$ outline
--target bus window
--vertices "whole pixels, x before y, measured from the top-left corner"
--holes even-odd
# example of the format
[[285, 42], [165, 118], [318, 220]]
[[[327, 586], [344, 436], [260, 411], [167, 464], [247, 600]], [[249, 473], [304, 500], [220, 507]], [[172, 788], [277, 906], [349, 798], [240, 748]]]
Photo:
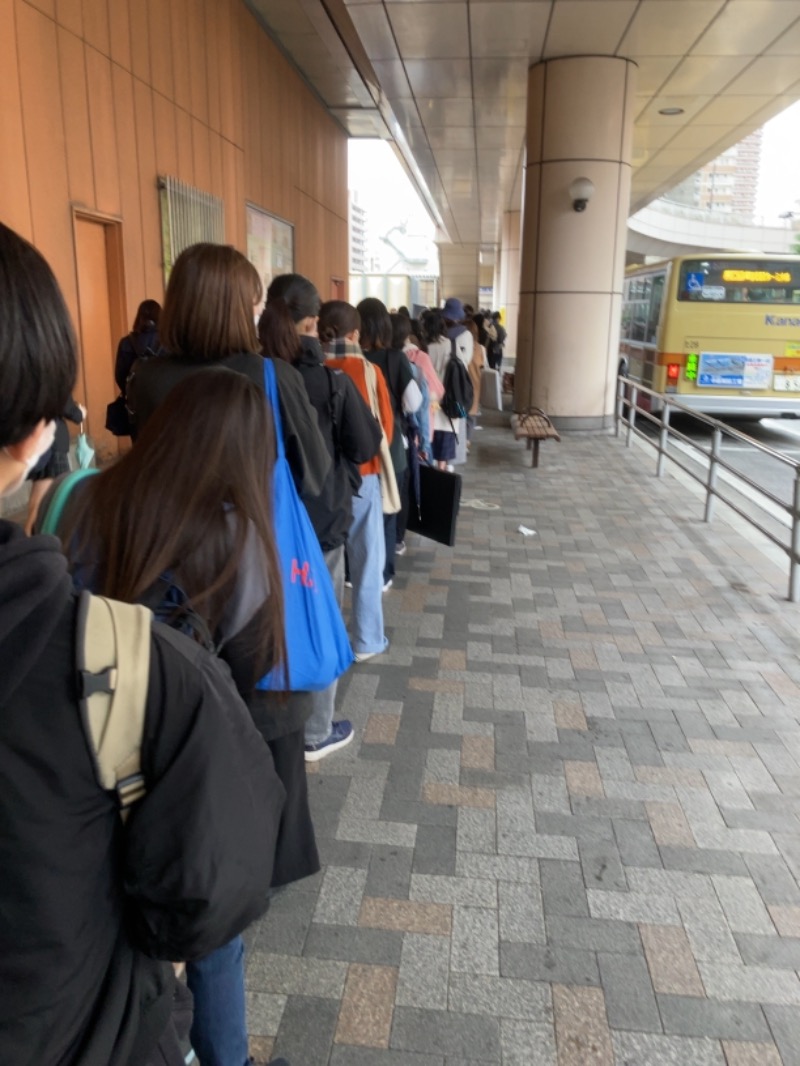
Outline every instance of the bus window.
[[661, 308], [663, 302], [666, 277], [662, 273], [661, 275], [656, 275], [653, 279], [649, 312], [647, 323], [647, 330], [646, 341], [650, 344], [655, 344], [656, 340]]
[[678, 292], [678, 299], [682, 301], [728, 303], [747, 303], [756, 302], [776, 305], [796, 303], [800, 300], [800, 266], [795, 262], [767, 259], [735, 260], [721, 258], [702, 260], [685, 260], [681, 265]]

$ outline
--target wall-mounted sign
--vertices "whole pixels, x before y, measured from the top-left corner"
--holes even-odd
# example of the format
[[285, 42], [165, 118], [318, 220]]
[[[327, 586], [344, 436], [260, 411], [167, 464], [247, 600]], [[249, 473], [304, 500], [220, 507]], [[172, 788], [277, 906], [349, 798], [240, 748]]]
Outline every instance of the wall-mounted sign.
[[261, 278], [265, 293], [271, 281], [278, 275], [294, 272], [294, 229], [291, 224], [251, 204], [246, 204], [246, 217], [247, 257], [256, 268]]

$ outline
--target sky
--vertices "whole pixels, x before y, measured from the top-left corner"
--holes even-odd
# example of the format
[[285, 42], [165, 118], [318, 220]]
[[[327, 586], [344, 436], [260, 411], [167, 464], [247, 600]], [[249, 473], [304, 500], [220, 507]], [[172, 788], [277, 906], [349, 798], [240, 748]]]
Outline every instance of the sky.
[[768, 122], [764, 127], [759, 186], [755, 215], [764, 217], [765, 221], [772, 222], [782, 213], [791, 211], [800, 216], [800, 101]]
[[[387, 236], [405, 252], [415, 257], [436, 256], [434, 241], [435, 227], [391, 146], [386, 141], [352, 139], [349, 143], [349, 188], [358, 192], [358, 202], [367, 212], [367, 225], [374, 235], [372, 246], [373, 254], [380, 254], [382, 269], [391, 270], [398, 254], [378, 240], [379, 236]], [[407, 233], [389, 232], [395, 227], [404, 225]]]

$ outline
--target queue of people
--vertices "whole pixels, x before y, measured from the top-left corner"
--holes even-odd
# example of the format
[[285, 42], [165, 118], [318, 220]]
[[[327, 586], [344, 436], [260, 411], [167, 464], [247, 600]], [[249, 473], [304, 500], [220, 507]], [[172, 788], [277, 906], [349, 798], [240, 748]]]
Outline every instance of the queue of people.
[[[112, 465], [88, 478], [57, 478], [37, 500], [30, 524], [56, 529], [58, 541], [0, 520], [0, 658], [0, 764], [7, 786], [0, 793], [0, 982], [6, 993], [0, 1012], [0, 1062], [81, 1066], [249, 1066], [242, 932], [267, 910], [272, 893], [320, 870], [304, 768], [352, 742], [353, 724], [335, 717], [337, 678], [313, 691], [297, 691], [289, 671], [284, 600], [287, 579], [276, 541], [273, 478], [276, 453], [285, 454], [294, 489], [311, 523], [336, 604], [345, 609], [344, 583], [351, 585], [350, 636], [356, 665], [386, 651], [382, 596], [393, 586], [395, 556], [404, 554], [410, 459], [447, 466], [464, 461], [479, 402], [460, 420], [442, 416], [447, 362], [460, 359], [477, 385], [486, 356], [480, 325], [454, 297], [416, 322], [375, 300], [322, 302], [311, 281], [294, 273], [273, 279], [257, 324], [253, 313], [265, 295], [256, 269], [233, 247], [199, 243], [181, 253], [172, 270], [163, 306], [145, 300], [117, 355], [117, 380], [136, 443]], [[0, 495], [14, 492], [52, 447], [56, 421], [68, 412], [78, 364], [73, 330], [56, 279], [38, 251], [0, 224]], [[94, 595], [149, 609], [135, 615], [144, 637], [98, 673], [88, 669], [83, 627]], [[142, 729], [126, 739], [133, 761], [112, 790], [100, 771], [104, 755], [96, 741], [96, 692], [108, 695], [100, 735], [114, 733], [133, 698], [128, 678], [143, 677]], [[270, 407], [269, 375], [277, 386], [277, 409]]]

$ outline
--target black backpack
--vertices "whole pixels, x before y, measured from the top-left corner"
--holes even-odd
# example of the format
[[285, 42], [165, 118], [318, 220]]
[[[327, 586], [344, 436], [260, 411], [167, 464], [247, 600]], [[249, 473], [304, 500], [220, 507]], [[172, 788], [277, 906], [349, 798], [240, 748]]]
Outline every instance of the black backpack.
[[451, 354], [446, 368], [443, 382], [444, 388], [444, 394], [440, 406], [443, 414], [451, 420], [466, 418], [473, 403], [474, 397], [474, 389], [467, 368], [457, 354], [456, 349], [456, 342], [454, 338], [451, 342]]

